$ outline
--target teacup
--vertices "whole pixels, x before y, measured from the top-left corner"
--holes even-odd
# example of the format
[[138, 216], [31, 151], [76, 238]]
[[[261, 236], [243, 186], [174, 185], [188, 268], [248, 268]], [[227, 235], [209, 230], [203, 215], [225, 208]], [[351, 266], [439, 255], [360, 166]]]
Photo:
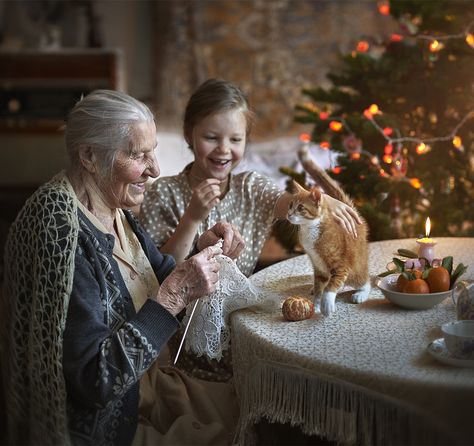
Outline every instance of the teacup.
[[462, 320], [458, 321], [446, 323], [441, 326], [441, 329], [443, 333], [446, 346], [450, 354], [454, 357], [460, 359], [465, 359], [474, 360], [474, 320]]

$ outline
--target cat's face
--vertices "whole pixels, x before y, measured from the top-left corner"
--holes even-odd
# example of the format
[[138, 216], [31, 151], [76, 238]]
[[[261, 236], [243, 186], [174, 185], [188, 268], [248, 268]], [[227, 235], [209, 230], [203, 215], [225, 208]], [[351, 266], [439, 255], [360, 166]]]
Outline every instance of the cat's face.
[[308, 191], [295, 182], [295, 186], [297, 190], [297, 193], [293, 195], [293, 199], [289, 207], [287, 218], [292, 224], [299, 225], [310, 223], [321, 216], [321, 191], [315, 187]]

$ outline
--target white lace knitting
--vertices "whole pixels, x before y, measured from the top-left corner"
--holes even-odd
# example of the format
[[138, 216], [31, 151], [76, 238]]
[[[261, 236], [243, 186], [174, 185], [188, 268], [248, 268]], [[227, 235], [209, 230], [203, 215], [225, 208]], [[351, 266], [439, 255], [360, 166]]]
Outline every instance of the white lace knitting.
[[[271, 308], [278, 304], [267, 291], [265, 295], [242, 274], [234, 262], [228, 256], [219, 255], [214, 258], [220, 263], [219, 280], [216, 290], [208, 297], [200, 299], [190, 323], [185, 342], [185, 350], [194, 352], [198, 356], [206, 355], [210, 358], [220, 360], [222, 356], [222, 352], [229, 347], [230, 335], [229, 317], [232, 312], [240, 309], [252, 307], [265, 308]], [[183, 325], [188, 323], [194, 304], [187, 305], [186, 314], [183, 320]]]

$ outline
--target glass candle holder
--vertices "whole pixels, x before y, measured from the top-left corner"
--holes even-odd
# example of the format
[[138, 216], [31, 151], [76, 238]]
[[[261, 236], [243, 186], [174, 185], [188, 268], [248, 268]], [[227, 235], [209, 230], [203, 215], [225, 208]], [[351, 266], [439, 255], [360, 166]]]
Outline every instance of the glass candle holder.
[[433, 260], [435, 256], [434, 255], [434, 247], [436, 243], [433, 239], [424, 237], [426, 238], [419, 239], [415, 241], [418, 245], [418, 257], [421, 258], [425, 258], [431, 263]]

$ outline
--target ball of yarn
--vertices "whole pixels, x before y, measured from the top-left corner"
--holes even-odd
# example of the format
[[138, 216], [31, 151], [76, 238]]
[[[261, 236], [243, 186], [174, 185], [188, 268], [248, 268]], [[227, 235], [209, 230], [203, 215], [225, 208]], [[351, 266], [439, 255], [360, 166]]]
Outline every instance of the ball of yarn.
[[284, 302], [282, 306], [282, 310], [283, 316], [286, 320], [291, 321], [298, 321], [307, 319], [311, 318], [314, 313], [314, 306], [313, 302], [309, 299], [301, 296], [292, 296], [287, 298]]

